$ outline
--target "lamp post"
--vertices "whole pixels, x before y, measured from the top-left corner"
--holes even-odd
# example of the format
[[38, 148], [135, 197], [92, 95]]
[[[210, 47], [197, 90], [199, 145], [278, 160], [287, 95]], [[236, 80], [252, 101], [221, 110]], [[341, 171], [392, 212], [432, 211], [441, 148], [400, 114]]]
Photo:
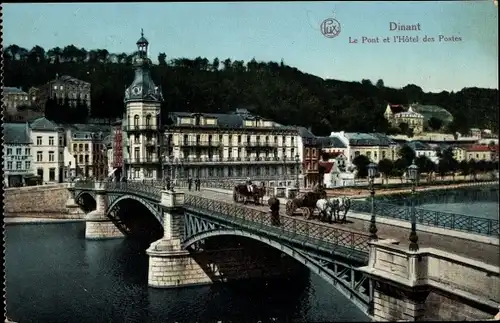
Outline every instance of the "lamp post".
[[297, 153], [295, 156], [296, 166], [296, 188], [299, 189], [300, 185], [299, 178], [299, 174], [300, 170], [299, 165], [300, 161], [300, 157]]
[[369, 229], [370, 235], [370, 240], [375, 241], [378, 239], [377, 234], [378, 229], [377, 229], [376, 225], [374, 207], [374, 198], [375, 192], [374, 183], [374, 179], [376, 175], [377, 171], [377, 166], [375, 163], [371, 163], [367, 166], [369, 181], [369, 186], [371, 201], [371, 217]]
[[172, 155], [168, 158], [170, 158], [170, 177], [169, 181], [170, 183], [169, 185], [171, 190], [173, 191], [174, 187], [174, 161], [176, 164], [175, 158], [174, 160], [174, 155]]
[[414, 160], [408, 168], [408, 175], [410, 180], [412, 184], [411, 195], [411, 232], [409, 238], [410, 243], [409, 247], [410, 251], [418, 251], [419, 247], [417, 241], [418, 243], [418, 237], [416, 231], [416, 220], [414, 202], [414, 198], [416, 187], [417, 181], [418, 183], [419, 171], [418, 166], [415, 165]]

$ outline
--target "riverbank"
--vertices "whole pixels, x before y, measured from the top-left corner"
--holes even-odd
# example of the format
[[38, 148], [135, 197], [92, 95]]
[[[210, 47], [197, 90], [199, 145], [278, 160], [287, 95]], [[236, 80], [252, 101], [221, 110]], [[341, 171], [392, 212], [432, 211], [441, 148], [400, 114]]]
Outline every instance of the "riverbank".
[[[349, 188], [327, 189], [327, 196], [344, 196], [360, 198], [367, 197], [370, 195], [369, 191], [367, 187], [355, 188], [349, 187]], [[417, 187], [418, 191], [427, 191], [449, 189], [472, 186], [476, 186], [480, 182], [473, 183], [469, 182], [463, 183], [458, 182], [456, 183], [439, 185], [439, 184], [428, 185], [422, 184]], [[399, 193], [409, 193], [411, 190], [411, 185], [401, 188], [376, 188], [376, 195], [387, 195]], [[488, 182], [485, 181], [481, 183], [488, 184], [498, 184], [498, 181], [494, 181]]]
[[36, 224], [59, 223], [83, 222], [85, 221], [85, 219], [79, 218], [67, 218], [61, 219], [61, 218], [39, 217], [10, 217], [6, 216], [5, 218], [4, 216], [4, 222], [6, 225], [19, 224]]

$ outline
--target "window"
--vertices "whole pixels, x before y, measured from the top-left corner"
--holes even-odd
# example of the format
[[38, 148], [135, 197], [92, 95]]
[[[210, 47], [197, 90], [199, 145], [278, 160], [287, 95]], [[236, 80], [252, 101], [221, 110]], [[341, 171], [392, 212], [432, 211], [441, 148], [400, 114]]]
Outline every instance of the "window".
[[83, 163], [83, 155], [79, 155], [79, 159], [78, 157], [79, 160], [79, 163]]
[[22, 148], [16, 148], [16, 155], [21, 155], [22, 153]]
[[355, 157], [357, 157], [361, 154], [360, 153], [359, 151], [355, 151], [354, 154]]
[[151, 115], [148, 114], [146, 117], [146, 126], [150, 126], [151, 124]]
[[77, 144], [73, 144], [73, 152], [76, 152], [77, 150], [78, 145]]
[[55, 85], [53, 86], [54, 90], [57, 90], [57, 85]]
[[7, 148], [7, 155], [12, 155], [12, 148]]
[[8, 170], [12, 170], [13, 165], [12, 161], [8, 161], [7, 164], [7, 168]]
[[63, 146], [63, 137], [59, 137], [59, 146]]
[[382, 159], [385, 159], [386, 157], [386, 152], [384, 151], [382, 151]]
[[134, 168], [134, 178], [139, 178], [140, 176], [140, 172], [139, 168]]
[[62, 85], [58, 88], [61, 90], [63, 90], [63, 86]]
[[25, 155], [29, 155], [28, 156], [32, 153], [30, 153], [30, 148], [25, 148]]
[[151, 169], [146, 169], [145, 172], [145, 177], [148, 178], [149, 178], [153, 177], [153, 173]]
[[26, 170], [30, 170], [31, 168], [31, 162], [29, 161], [25, 161], [25, 168]]
[[53, 162], [54, 160], [54, 153], [53, 151], [49, 151], [49, 162]]
[[82, 152], [83, 150], [83, 144], [79, 144], [79, 152]]
[[137, 146], [134, 150], [134, 158], [137, 160], [141, 159], [140, 158], [140, 150]]
[[50, 168], [49, 171], [49, 181], [55, 181], [55, 168]]
[[22, 162], [21, 161], [17, 161], [16, 164], [16, 170], [21, 170], [22, 168]]
[[310, 153], [309, 148], [305, 148], [305, 156], [306, 158], [309, 157]]
[[43, 160], [43, 155], [41, 151], [37, 151], [37, 162], [42, 162]]
[[49, 138], [49, 145], [52, 146], [54, 145], [54, 138], [55, 137], [51, 136]]
[[139, 144], [140, 143], [139, 138], [140, 138], [139, 135], [135, 134], [134, 137], [134, 142], [135, 144]]
[[86, 164], [89, 163], [89, 155], [85, 155], [85, 162]]
[[87, 144], [84, 145], [85, 149], [85, 152], [88, 152], [89, 150], [89, 145]]
[[139, 126], [139, 115], [135, 115], [134, 118], [134, 126], [137, 127]]
[[37, 136], [36, 141], [37, 139], [37, 145], [42, 145], [42, 137], [41, 136]]
[[312, 151], [312, 157], [316, 157], [317, 156], [317, 152], [316, 148], [313, 148]]

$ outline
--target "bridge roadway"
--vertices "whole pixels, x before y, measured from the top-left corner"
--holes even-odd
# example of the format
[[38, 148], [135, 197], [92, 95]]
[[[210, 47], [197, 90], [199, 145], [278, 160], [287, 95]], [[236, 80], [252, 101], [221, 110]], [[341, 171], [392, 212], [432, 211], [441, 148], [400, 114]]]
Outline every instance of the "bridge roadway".
[[[418, 242], [421, 248], [429, 247], [438, 249], [487, 263], [496, 266], [500, 266], [500, 261], [499, 246], [482, 242], [451, 236], [439, 235], [441, 234], [418, 231], [418, 226], [417, 224]], [[400, 241], [400, 245], [408, 245], [409, 229], [380, 223], [377, 222], [378, 234], [379, 239], [395, 239]], [[227, 190], [202, 189], [201, 191], [190, 191], [184, 190], [186, 194], [195, 195], [210, 199], [227, 202], [228, 203], [242, 205], [241, 203], [235, 203], [232, 198], [232, 192]], [[347, 216], [348, 223], [344, 224], [327, 223], [323, 223], [324, 225], [359, 233], [367, 233], [370, 222], [365, 220], [357, 219], [349, 219], [349, 212]], [[256, 205], [248, 203], [246, 207], [262, 211], [269, 212], [269, 207], [267, 205]], [[290, 217], [285, 214], [285, 206], [281, 202], [280, 209], [280, 215], [284, 217]], [[305, 220], [302, 216], [297, 213], [293, 218], [300, 218], [303, 220], [317, 223], [318, 220]]]

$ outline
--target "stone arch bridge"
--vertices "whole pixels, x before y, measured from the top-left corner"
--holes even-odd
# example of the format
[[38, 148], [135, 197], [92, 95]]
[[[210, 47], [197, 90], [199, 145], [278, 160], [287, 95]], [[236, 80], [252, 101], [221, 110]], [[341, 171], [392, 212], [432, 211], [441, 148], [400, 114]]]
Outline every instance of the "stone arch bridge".
[[[135, 201], [143, 205], [163, 228], [163, 236], [151, 244], [147, 251], [150, 258], [148, 280], [149, 286], [164, 288], [201, 284], [282, 273], [293, 265], [284, 260], [259, 268], [254, 266], [256, 257], [265, 249], [276, 250], [269, 258], [293, 259], [293, 264], [302, 264], [320, 276], [376, 320], [403, 320], [442, 319], [464, 308], [470, 310], [459, 319], [469, 318], [476, 319], [491, 318], [500, 302], [499, 297], [492, 297], [496, 291], [500, 291], [499, 268], [458, 257], [445, 257], [437, 250], [410, 251], [389, 241], [370, 241], [367, 233], [327, 226], [320, 223], [281, 215], [277, 224], [268, 212], [225, 201], [220, 201], [188, 192], [165, 190], [161, 185], [148, 185], [138, 182], [78, 182], [70, 184], [69, 189], [74, 200], [86, 210], [96, 207], [86, 215], [86, 239], [102, 239], [118, 237], [132, 233], [131, 227], [120, 216], [119, 208], [126, 207], [126, 201]], [[471, 286], [448, 286], [442, 281], [457, 285], [457, 275], [488, 277], [481, 283], [476, 282]], [[460, 304], [454, 309], [450, 307], [444, 315], [428, 300], [445, 296], [450, 304]], [[239, 237], [246, 241], [260, 242], [247, 249], [255, 249], [253, 254], [246, 254], [232, 243]], [[221, 248], [225, 254], [202, 259], [215, 250], [209, 248], [213, 239], [225, 239], [215, 248]], [[451, 268], [453, 279], [448, 272], [437, 272], [443, 268]], [[270, 248], [252, 247], [265, 245]]]

